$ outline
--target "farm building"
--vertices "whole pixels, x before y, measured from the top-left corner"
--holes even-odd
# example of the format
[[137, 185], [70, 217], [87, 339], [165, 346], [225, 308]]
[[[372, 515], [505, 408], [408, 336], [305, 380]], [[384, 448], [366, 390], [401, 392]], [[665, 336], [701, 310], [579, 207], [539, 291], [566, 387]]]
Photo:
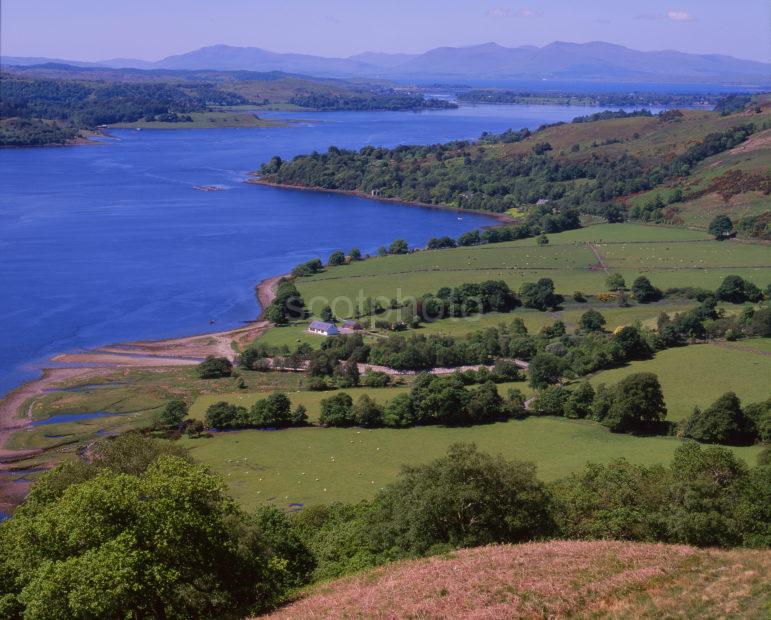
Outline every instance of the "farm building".
[[340, 333], [335, 324], [326, 322], [318, 321], [314, 321], [309, 324], [308, 331], [310, 333], [326, 336], [336, 336]]
[[343, 329], [355, 331], [362, 330], [363, 328], [361, 324], [357, 321], [353, 320], [346, 320], [342, 323], [341, 328]]

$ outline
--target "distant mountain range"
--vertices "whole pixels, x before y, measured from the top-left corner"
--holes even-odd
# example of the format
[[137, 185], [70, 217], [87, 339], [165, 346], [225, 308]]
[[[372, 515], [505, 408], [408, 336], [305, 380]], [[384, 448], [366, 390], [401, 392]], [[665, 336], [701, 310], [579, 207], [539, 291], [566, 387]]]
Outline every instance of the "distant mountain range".
[[671, 51], [644, 52], [605, 42], [579, 43], [555, 42], [543, 47], [527, 46], [509, 48], [493, 43], [464, 47], [440, 47], [421, 54], [392, 54], [368, 52], [345, 58], [331, 58], [302, 54], [276, 53], [254, 47], [240, 47], [216, 45], [165, 58], [156, 62], [128, 59], [113, 59], [96, 63], [90, 63], [57, 59], [18, 57], [2, 57], [2, 63], [9, 65], [31, 65], [52, 62], [81, 66], [95, 66], [152, 69], [280, 71], [330, 77], [379, 77], [393, 79], [480, 80], [557, 80], [623, 82], [704, 83], [748, 85], [771, 85], [771, 64], [714, 54], [702, 55]]

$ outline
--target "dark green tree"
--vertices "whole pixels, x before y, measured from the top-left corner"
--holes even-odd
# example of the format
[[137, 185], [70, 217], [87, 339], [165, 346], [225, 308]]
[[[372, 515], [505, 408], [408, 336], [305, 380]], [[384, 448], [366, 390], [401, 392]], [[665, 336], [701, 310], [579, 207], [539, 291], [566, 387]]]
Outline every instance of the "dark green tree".
[[713, 218], [708, 227], [708, 232], [713, 235], [716, 239], [720, 240], [730, 236], [734, 229], [733, 223], [727, 215], [719, 214]]
[[557, 356], [547, 353], [539, 353], [530, 361], [528, 371], [530, 385], [535, 388], [544, 388], [559, 381], [561, 377], [563, 368], [562, 361]]
[[228, 359], [224, 357], [217, 357], [210, 355], [202, 362], [197, 367], [197, 373], [200, 378], [205, 379], [227, 377], [231, 376], [233, 367], [232, 362]]
[[665, 516], [662, 510], [670, 480], [670, 472], [662, 466], [647, 467], [633, 464], [622, 458], [606, 464], [588, 463], [581, 472], [574, 473], [552, 485], [551, 489], [555, 498], [554, 511], [561, 534], [565, 537], [579, 539], [605, 539], [647, 541], [660, 541], [666, 537]]
[[702, 447], [694, 442], [688, 442], [677, 448], [671, 467], [673, 482], [668, 491], [668, 499], [665, 505], [665, 512], [669, 536], [673, 542], [702, 546], [733, 546], [741, 541], [741, 517], [737, 510], [741, 503], [743, 489], [746, 483], [748, 471], [746, 465], [734, 456], [730, 450], [716, 446]]
[[352, 399], [347, 393], [341, 392], [328, 398], [321, 400], [320, 407], [320, 423], [327, 426], [342, 427], [353, 426], [355, 422]]
[[353, 411], [354, 420], [356, 425], [368, 428], [378, 427], [383, 425], [383, 410], [374, 400], [364, 393], [359, 398], [354, 406]]
[[389, 254], [406, 254], [409, 250], [408, 245], [406, 241], [402, 239], [397, 239], [390, 244], [388, 251]]
[[636, 278], [631, 287], [631, 291], [636, 299], [639, 303], [647, 303], [657, 301], [662, 298], [662, 292], [651, 284], [650, 280], [646, 276], [641, 276]]
[[752, 441], [751, 422], [746, 419], [739, 399], [734, 392], [727, 392], [703, 411], [696, 407], [686, 423], [684, 431], [685, 436], [704, 443], [711, 443], [741, 445]]
[[167, 429], [178, 428], [187, 415], [188, 411], [187, 404], [182, 399], [174, 399], [167, 402], [163, 409], [157, 414], [154, 421], [156, 428]]
[[625, 288], [625, 281], [623, 277], [620, 273], [614, 273], [609, 275], [606, 279], [606, 285], [609, 290], [613, 291], [617, 291], [621, 290]]
[[655, 429], [666, 416], [667, 411], [661, 386], [656, 375], [652, 373], [635, 373], [626, 377], [614, 386], [612, 394], [612, 400], [608, 411], [602, 422], [606, 426], [613, 432], [649, 432]]
[[337, 266], [345, 264], [346, 261], [345, 254], [340, 250], [335, 251], [329, 256], [328, 263], [331, 266]]
[[606, 319], [598, 310], [590, 309], [581, 315], [579, 323], [582, 330], [592, 332], [598, 332], [602, 331], [606, 323]]
[[244, 616], [275, 604], [291, 584], [290, 572], [274, 559], [261, 529], [226, 496], [224, 483], [204, 467], [164, 455], [138, 476], [102, 470], [93, 479], [70, 486], [54, 501], [19, 507], [13, 518], [0, 526], [1, 572], [11, 575], [12, 590], [3, 592], [3, 604], [15, 606], [16, 613], [32, 618], [156, 618]]
[[427, 464], [415, 467], [404, 467], [398, 481], [391, 484], [378, 494], [368, 519], [372, 544], [375, 549], [392, 550], [408, 555], [419, 555], [443, 548], [475, 546], [499, 542], [519, 542], [545, 535], [551, 531], [552, 523], [549, 511], [549, 496], [544, 486], [536, 479], [534, 465], [491, 456], [478, 451], [473, 444], [459, 444], [450, 447], [447, 456]]

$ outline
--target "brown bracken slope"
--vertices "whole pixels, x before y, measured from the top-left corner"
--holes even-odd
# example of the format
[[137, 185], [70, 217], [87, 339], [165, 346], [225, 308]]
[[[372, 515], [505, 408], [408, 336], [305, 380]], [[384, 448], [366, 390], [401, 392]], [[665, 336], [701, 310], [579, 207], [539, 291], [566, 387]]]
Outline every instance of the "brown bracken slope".
[[399, 563], [315, 587], [304, 597], [272, 614], [270, 618], [438, 618], [493, 619], [528, 618], [771, 618], [771, 552], [756, 550], [701, 550], [685, 546], [615, 542], [554, 541], [550, 542], [475, 548], [426, 559]]

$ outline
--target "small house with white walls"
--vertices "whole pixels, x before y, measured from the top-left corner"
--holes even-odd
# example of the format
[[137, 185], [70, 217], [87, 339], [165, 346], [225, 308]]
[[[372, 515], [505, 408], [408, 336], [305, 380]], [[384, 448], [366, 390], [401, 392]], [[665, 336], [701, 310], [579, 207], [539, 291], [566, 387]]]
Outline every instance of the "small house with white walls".
[[312, 321], [308, 328], [308, 332], [314, 334], [321, 335], [326, 337], [339, 335], [340, 333], [335, 324], [321, 321]]

